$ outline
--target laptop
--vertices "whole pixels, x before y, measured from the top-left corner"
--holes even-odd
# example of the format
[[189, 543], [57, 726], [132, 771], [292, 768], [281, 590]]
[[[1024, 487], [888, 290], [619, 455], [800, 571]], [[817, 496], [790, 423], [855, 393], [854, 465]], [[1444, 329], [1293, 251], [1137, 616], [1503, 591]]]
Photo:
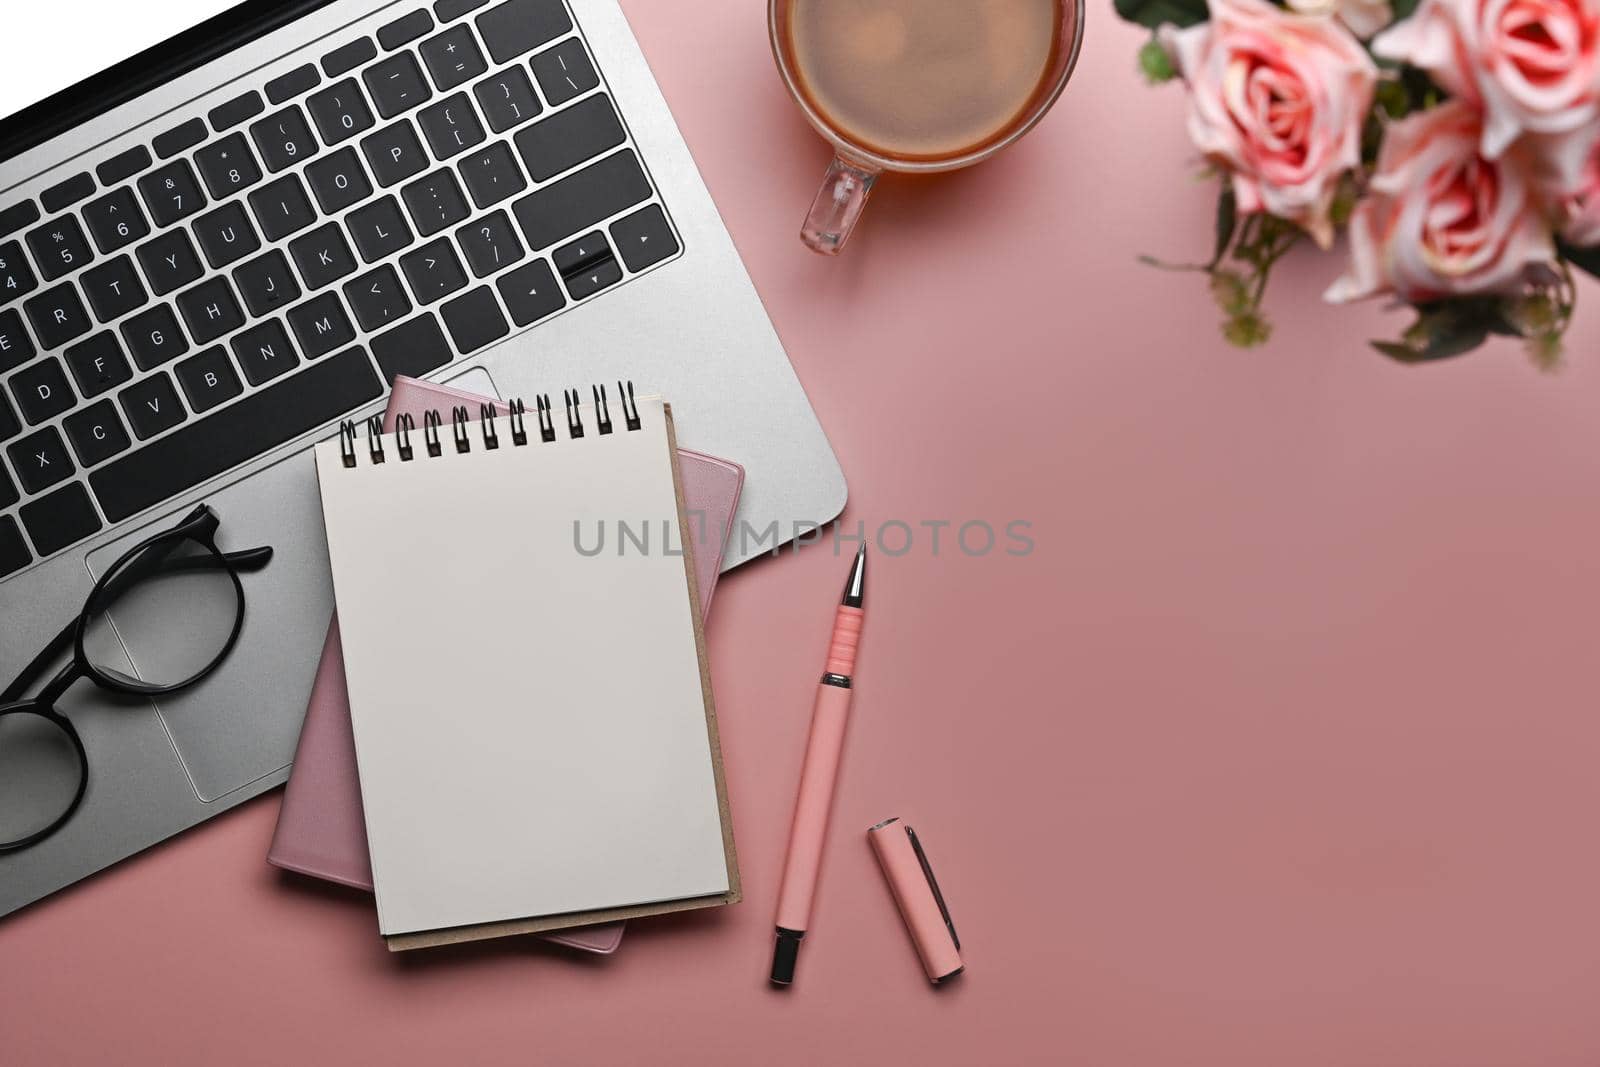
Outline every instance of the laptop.
[[[41, 0], [9, 5], [0, 46], [0, 302], [0, 685], [9, 680], [81, 606], [96, 577], [131, 545], [204, 501], [220, 515], [222, 549], [272, 545], [272, 565], [244, 578], [248, 614], [240, 642], [221, 670], [193, 689], [154, 701], [127, 701], [80, 682], [61, 703], [89, 750], [89, 793], [65, 828], [36, 847], [0, 857], [0, 914], [9, 913], [285, 781], [333, 604], [310, 446], [336, 433], [339, 420], [379, 413], [394, 375], [423, 376], [506, 397], [626, 380], [672, 398], [681, 445], [743, 463], [749, 479], [726, 564], [731, 567], [839, 514], [847, 492], [840, 468], [615, 0], [164, 0], [160, 5]], [[130, 674], [162, 661], [161, 635], [141, 632], [109, 651]], [[470, 550], [471, 516], [462, 516], [462, 550]]]

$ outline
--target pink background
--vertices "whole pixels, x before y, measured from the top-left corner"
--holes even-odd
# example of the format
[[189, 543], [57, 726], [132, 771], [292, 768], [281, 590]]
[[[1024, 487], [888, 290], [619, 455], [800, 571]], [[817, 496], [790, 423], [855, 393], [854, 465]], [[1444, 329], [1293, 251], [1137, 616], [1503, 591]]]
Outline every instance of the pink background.
[[[1335, 257], [1295, 256], [1274, 285], [1275, 344], [1257, 352], [1226, 348], [1201, 280], [1139, 267], [1135, 253], [1198, 257], [1210, 241], [1211, 187], [1192, 181], [1178, 88], [1144, 89], [1133, 71], [1139, 36], [1095, 0], [1076, 82], [1037, 133], [985, 168], [924, 182], [886, 181], [845, 258], [827, 263], [802, 251], [795, 232], [828, 155], [784, 97], [767, 52], [757, 0], [627, 0], [625, 6], [844, 464], [854, 491], [846, 521], [1031, 521], [1034, 554], [971, 559], [943, 544], [875, 558], [856, 710], [816, 921], [791, 992], [765, 986], [777, 875], [810, 702], [845, 561], [821, 547], [734, 573], [719, 590], [710, 641], [748, 901], [722, 913], [634, 924], [616, 957], [597, 961], [523, 941], [396, 959], [381, 947], [367, 901], [280, 875], [263, 862], [278, 803], [270, 796], [0, 925], [0, 1036], [5, 1062], [377, 1062], [1068, 1062], [1101, 1065], [1593, 1065], [1600, 1056], [1600, 733], [1593, 654], [1600, 592], [1600, 288], [1585, 284], [1566, 371], [1543, 376], [1509, 343], [1443, 366], [1399, 368], [1362, 343], [1398, 331], [1402, 317], [1320, 305]], [[861, 831], [895, 813], [924, 832], [968, 949], [969, 975], [942, 992], [927, 986]]]

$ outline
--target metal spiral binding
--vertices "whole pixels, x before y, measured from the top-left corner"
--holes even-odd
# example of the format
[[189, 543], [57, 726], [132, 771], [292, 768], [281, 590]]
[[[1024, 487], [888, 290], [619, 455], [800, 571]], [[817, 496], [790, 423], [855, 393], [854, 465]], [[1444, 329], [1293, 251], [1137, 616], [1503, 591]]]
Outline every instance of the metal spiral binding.
[[382, 439], [383, 429], [381, 416], [374, 415], [368, 419], [366, 425], [368, 450], [371, 462], [375, 465], [384, 463], [386, 458]]
[[[592, 385], [596, 436], [611, 435], [621, 428], [610, 412], [608, 389], [605, 385]], [[435, 459], [443, 454], [442, 434], [443, 416], [434, 408], [422, 413], [423, 446], [428, 456]], [[505, 402], [512, 445], [527, 446], [531, 439], [526, 422], [526, 404], [521, 398]], [[539, 442], [555, 442], [558, 438], [553, 404], [548, 393], [535, 395]], [[582, 396], [580, 389], [565, 389], [563, 395], [569, 439], [582, 439], [586, 434], [581, 412]], [[635, 397], [633, 383], [617, 381], [622, 424], [629, 432], [643, 429]], [[417, 456], [411, 439], [416, 427], [415, 417], [408, 413], [396, 417], [395, 442], [399, 460], [410, 462]], [[471, 452], [469, 425], [473, 420], [466, 404], [451, 408], [452, 436], [457, 454]], [[373, 416], [366, 420], [366, 450], [373, 465], [386, 462], [382, 416]], [[485, 450], [498, 450], [502, 444], [495, 424], [496, 406], [491, 403], [480, 403], [478, 420]], [[357, 426], [352, 419], [340, 423], [340, 450], [344, 467], [358, 467]]]

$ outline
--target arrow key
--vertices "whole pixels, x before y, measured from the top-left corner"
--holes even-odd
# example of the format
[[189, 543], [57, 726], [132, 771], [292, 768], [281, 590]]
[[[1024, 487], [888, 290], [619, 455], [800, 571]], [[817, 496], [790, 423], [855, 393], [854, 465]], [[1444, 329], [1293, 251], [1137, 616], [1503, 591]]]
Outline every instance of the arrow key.
[[615, 222], [610, 228], [612, 239], [629, 271], [637, 272], [673, 256], [679, 251], [679, 246], [661, 205], [651, 204]]
[[548, 262], [541, 257], [501, 277], [496, 285], [513, 320], [519, 327], [529, 325], [558, 311], [565, 305], [566, 300]]

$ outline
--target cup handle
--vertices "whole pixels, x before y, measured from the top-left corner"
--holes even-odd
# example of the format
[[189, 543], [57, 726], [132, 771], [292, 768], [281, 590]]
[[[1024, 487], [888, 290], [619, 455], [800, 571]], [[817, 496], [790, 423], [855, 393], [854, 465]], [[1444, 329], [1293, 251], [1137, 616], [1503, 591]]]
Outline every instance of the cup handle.
[[821, 187], [804, 222], [801, 233], [802, 242], [814, 252], [825, 255], [837, 255], [852, 234], [880, 173], [877, 169], [836, 156], [831, 163]]

